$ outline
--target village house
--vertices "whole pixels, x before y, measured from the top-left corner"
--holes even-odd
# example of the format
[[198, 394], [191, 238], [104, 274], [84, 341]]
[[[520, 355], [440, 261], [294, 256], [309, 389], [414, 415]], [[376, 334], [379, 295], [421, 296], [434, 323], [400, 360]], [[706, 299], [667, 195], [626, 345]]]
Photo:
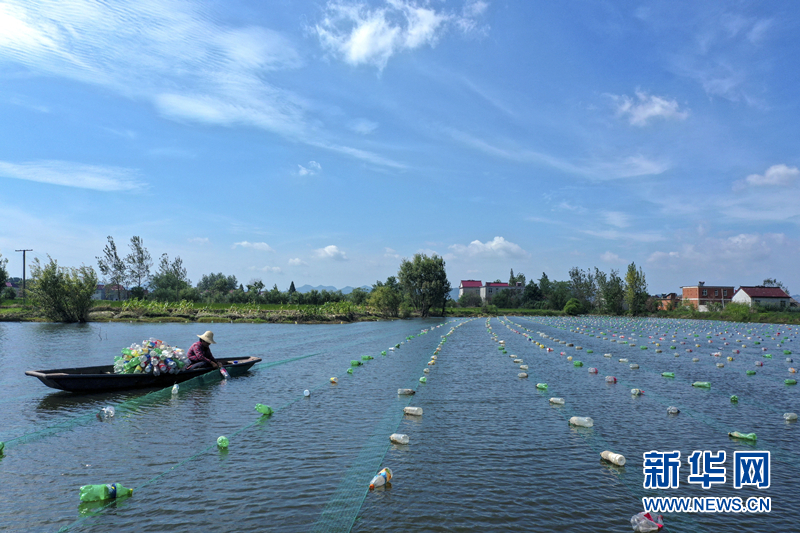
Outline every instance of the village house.
[[705, 285], [705, 282], [701, 281], [695, 286], [682, 286], [682, 296], [681, 300], [683, 305], [689, 305], [701, 311], [708, 311], [707, 305], [713, 303], [718, 303], [724, 306], [732, 301], [734, 290], [734, 286], [713, 286]]
[[469, 293], [478, 294], [481, 298], [483, 303], [491, 303], [492, 298], [496, 296], [503, 290], [508, 290], [518, 296], [522, 296], [525, 287], [521, 282], [517, 282], [515, 286], [502, 282], [488, 282], [484, 284], [479, 280], [461, 280], [459, 287], [459, 298], [463, 295]]
[[482, 284], [482, 282], [478, 280], [461, 280], [459, 287], [459, 299], [465, 294], [472, 293], [480, 296], [480, 292]]
[[660, 310], [670, 310], [677, 309], [681, 304], [682, 299], [678, 297], [676, 293], [666, 293], [662, 294], [657, 294], [653, 297], [660, 300], [659, 307]]
[[780, 308], [787, 308], [791, 306], [791, 297], [782, 289], [778, 287], [750, 286], [740, 286], [732, 298], [732, 302], [745, 304], [749, 306], [773, 307]]

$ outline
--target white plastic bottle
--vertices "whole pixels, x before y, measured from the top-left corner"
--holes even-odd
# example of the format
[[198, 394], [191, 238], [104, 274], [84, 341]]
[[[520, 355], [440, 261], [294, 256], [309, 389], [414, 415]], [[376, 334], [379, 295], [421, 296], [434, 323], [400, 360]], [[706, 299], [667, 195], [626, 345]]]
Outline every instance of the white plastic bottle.
[[569, 424], [572, 425], [584, 427], [593, 427], [593, 419], [589, 417], [582, 417], [574, 416], [569, 419]]

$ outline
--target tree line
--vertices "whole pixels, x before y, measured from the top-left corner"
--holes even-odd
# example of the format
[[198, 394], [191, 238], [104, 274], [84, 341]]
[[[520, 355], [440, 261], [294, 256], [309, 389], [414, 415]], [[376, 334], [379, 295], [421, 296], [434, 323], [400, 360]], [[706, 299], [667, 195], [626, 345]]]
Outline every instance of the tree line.
[[[644, 271], [632, 262], [628, 267], [623, 279], [618, 270], [613, 269], [607, 273], [597, 268], [584, 270], [574, 266], [569, 272], [569, 280], [551, 280], [544, 271], [538, 280], [532, 279], [526, 282], [526, 276], [522, 273], [515, 274], [512, 268], [508, 282], [510, 286], [515, 286], [519, 283], [525, 288], [521, 291], [508, 289], [502, 290], [491, 298], [490, 304], [500, 308], [521, 308], [563, 310], [568, 314], [597, 313], [613, 315], [620, 315], [626, 312], [636, 315], [655, 311], [659, 308], [648, 295], [646, 279]], [[457, 300], [460, 307], [476, 307], [485, 304], [480, 296], [473, 293], [465, 293]]]

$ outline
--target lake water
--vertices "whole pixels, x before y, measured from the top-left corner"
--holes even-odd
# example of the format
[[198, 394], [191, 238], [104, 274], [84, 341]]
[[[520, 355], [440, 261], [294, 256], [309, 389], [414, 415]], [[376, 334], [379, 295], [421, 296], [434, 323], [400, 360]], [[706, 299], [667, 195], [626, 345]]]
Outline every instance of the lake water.
[[[771, 497], [771, 513], [665, 514], [666, 531], [798, 531], [799, 424], [784, 422], [783, 412], [799, 412], [798, 387], [785, 385], [789, 366], [783, 349], [793, 350], [798, 344], [797, 327], [696, 321], [510, 317], [487, 319], [435, 319], [335, 325], [181, 324], [100, 324], [76, 325], [0, 323], [0, 439], [8, 444], [0, 463], [0, 531], [309, 531], [631, 531], [629, 517], [642, 510], [642, 496]], [[82, 396], [58, 392], [23, 374], [24, 370], [110, 364], [121, 348], [152, 336], [186, 349], [207, 326], [215, 332], [215, 356], [260, 356], [264, 361], [245, 376], [223, 380], [216, 373], [184, 385], [174, 398], [167, 389]], [[672, 490], [643, 489], [643, 452], [681, 450], [680, 487]], [[732, 457], [735, 450], [770, 450], [771, 486], [732, 488]], [[707, 490], [688, 482], [688, 457], [694, 450], [727, 451], [728, 480]], [[107, 504], [79, 504], [80, 485], [113, 482], [136, 489], [132, 498]], [[395, 473], [391, 487], [368, 492], [369, 478], [386, 465]], [[600, 452], [607, 449], [627, 456], [627, 466], [617, 467], [600, 461]], [[593, 417], [594, 428], [572, 428], [566, 420], [575, 415]], [[728, 431], [757, 432], [757, 444], [731, 439]], [[107, 404], [117, 407], [116, 416], [103, 422], [94, 415]], [[388, 435], [395, 432], [409, 435], [410, 445], [390, 445]], [[277, 412], [264, 419], [253, 409], [256, 402], [270, 405]], [[518, 378], [519, 366], [508, 355], [515, 355], [529, 366], [527, 379]], [[424, 408], [423, 417], [403, 416], [406, 404]], [[364, 355], [375, 357], [347, 374], [351, 361]], [[230, 437], [229, 450], [220, 452], [215, 443], [220, 434]], [[537, 331], [579, 346], [581, 350], [538, 336]], [[415, 397], [397, 396], [397, 388], [417, 388]], [[426, 365], [446, 334], [435, 366]], [[492, 334], [505, 341], [508, 354], [502, 354]], [[710, 381], [711, 389], [693, 388], [693, 381]], [[564, 406], [550, 405], [549, 397], [564, 397]], [[682, 410], [677, 416], [666, 413], [671, 404]], [[536, 382], [548, 382], [548, 391], [536, 390]], [[531, 339], [555, 349], [550, 353], [534, 344]], [[606, 375], [617, 376], [617, 384], [606, 384]], [[675, 371], [676, 378], [660, 377], [663, 371]], [[645, 390], [642, 396], [630, 395], [633, 387]], [[578, 368], [566, 356], [585, 363]]]

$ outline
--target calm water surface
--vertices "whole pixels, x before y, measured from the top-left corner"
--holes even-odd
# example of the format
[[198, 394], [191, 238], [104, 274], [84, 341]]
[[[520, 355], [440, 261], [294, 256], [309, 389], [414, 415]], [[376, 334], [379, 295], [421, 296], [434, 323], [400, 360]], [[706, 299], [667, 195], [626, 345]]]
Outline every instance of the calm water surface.
[[[8, 443], [0, 468], [0, 531], [190, 531], [324, 531], [331, 504], [343, 500], [341, 513], [353, 515], [352, 531], [630, 531], [629, 518], [641, 509], [641, 496], [771, 496], [772, 513], [665, 515], [667, 531], [797, 531], [800, 451], [797, 423], [785, 423], [782, 413], [800, 411], [797, 387], [783, 385], [789, 366], [782, 351], [797, 346], [797, 332], [786, 327], [684, 321], [523, 318], [493, 318], [488, 332], [485, 319], [451, 320], [382, 357], [381, 351], [446, 321], [440, 319], [333, 325], [279, 325], [213, 324], [215, 356], [258, 356], [265, 360], [247, 375], [223, 381], [216, 374], [184, 386], [176, 397], [163, 390], [77, 396], [56, 391], [23, 374], [24, 370], [109, 364], [119, 349], [152, 336], [186, 349], [206, 326], [175, 324], [106, 324], [72, 325], [0, 323], [0, 439]], [[771, 488], [733, 490], [731, 482], [706, 490], [687, 483], [686, 457], [694, 450], [727, 451], [730, 480], [733, 450], [771, 450], [772, 456]], [[679, 490], [657, 491], [642, 489], [642, 452], [681, 450], [683, 463]], [[78, 487], [85, 484], [115, 482], [138, 489], [132, 498], [106, 507], [79, 505]], [[354, 486], [352, 477], [367, 468], [373, 474], [381, 465], [390, 467], [395, 475], [391, 488], [365, 493], [371, 474]], [[418, 388], [410, 404], [424, 408], [424, 417], [402, 417], [408, 399], [395, 394], [400, 387]], [[625, 455], [629, 464], [619, 468], [600, 462], [599, 453], [606, 448]], [[757, 432], [756, 447], [728, 438], [727, 431]], [[573, 415], [592, 416], [594, 428], [571, 428], [566, 421]], [[115, 418], [102, 422], [94, 416], [106, 404], [118, 407]], [[435, 367], [426, 365], [444, 335], [461, 323], [443, 345]], [[388, 445], [389, 432], [409, 434], [409, 446]], [[253, 408], [256, 402], [271, 405], [277, 413], [261, 420]], [[521, 380], [511, 354], [525, 360], [530, 378]], [[231, 437], [228, 452], [220, 452], [214, 443], [220, 434]], [[632, 334], [636, 347], [603, 340]], [[351, 360], [375, 356], [348, 376]], [[539, 336], [537, 331], [581, 347], [582, 351]], [[508, 355], [500, 352], [491, 332], [506, 341]], [[690, 387], [697, 380], [713, 382], [710, 391]], [[551, 396], [565, 397], [566, 406], [550, 406]], [[553, 353], [541, 349], [520, 333], [555, 349]], [[681, 408], [680, 415], [667, 415], [669, 404]], [[645, 396], [630, 396], [632, 386], [645, 390]], [[661, 378], [661, 371], [675, 371], [676, 379]], [[538, 392], [536, 382], [547, 382], [550, 390]], [[605, 375], [616, 375], [617, 384], [605, 384]], [[761, 347], [768, 347], [774, 359], [764, 359]], [[429, 367], [428, 383], [417, 381]], [[585, 362], [576, 368], [566, 355]], [[737, 405], [729, 401], [731, 393], [742, 398]], [[655, 354], [655, 341], [665, 353]]]

